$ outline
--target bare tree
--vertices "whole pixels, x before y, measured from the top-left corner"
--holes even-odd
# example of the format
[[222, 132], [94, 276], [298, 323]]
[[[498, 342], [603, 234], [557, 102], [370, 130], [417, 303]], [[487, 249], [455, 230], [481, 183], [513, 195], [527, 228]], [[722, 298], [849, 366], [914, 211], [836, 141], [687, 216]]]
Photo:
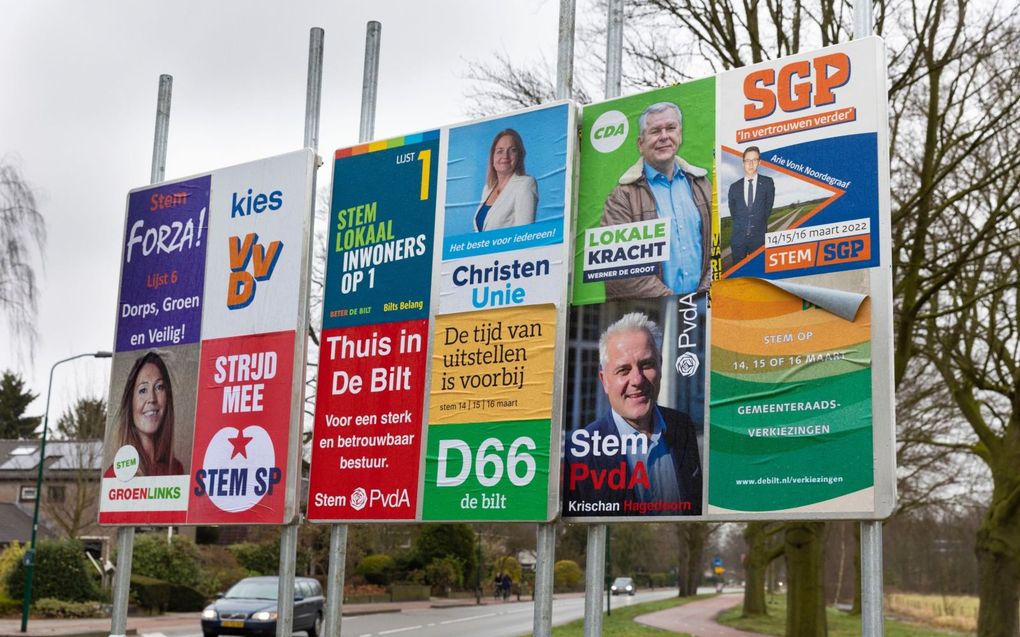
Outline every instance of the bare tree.
[[37, 337], [35, 319], [37, 308], [37, 289], [34, 258], [42, 254], [46, 239], [45, 221], [39, 209], [35, 195], [11, 157], [1, 157], [0, 162], [0, 315], [5, 316], [14, 356], [32, 355]]

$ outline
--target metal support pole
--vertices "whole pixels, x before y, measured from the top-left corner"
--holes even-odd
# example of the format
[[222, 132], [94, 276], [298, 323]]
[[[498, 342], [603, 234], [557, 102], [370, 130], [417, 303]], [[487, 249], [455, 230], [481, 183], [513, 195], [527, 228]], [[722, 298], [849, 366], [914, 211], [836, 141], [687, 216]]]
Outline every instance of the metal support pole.
[[620, 96], [621, 87], [622, 67], [623, 19], [623, 0], [609, 0], [607, 20], [607, 41], [605, 95], [610, 99]]
[[[127, 613], [135, 529], [131, 527], [123, 527], [118, 531], [117, 542], [117, 562], [112, 593], [111, 630], [111, 637], [123, 637], [126, 633]], [[172, 94], [173, 77], [162, 73], [159, 77], [158, 96], [154, 132], [153, 151], [150, 174], [150, 183], [154, 184], [164, 180], [165, 172]]]
[[171, 75], [161, 74], [159, 78], [158, 96], [150, 177], [150, 183], [154, 184], [164, 180], [167, 150], [173, 79]]
[[552, 611], [554, 576], [555, 548], [555, 523], [542, 523], [537, 525], [537, 535], [536, 550], [537, 556], [535, 576], [534, 609], [533, 632], [534, 637], [550, 637], [552, 630]]
[[[299, 513], [297, 518], [281, 528], [276, 631], [277, 637], [291, 637], [294, 615], [296, 561], [301, 520]], [[315, 27], [310, 30], [306, 90], [306, 100], [303, 145], [317, 151], [321, 103], [322, 67], [324, 36], [323, 29]], [[314, 204], [308, 214], [314, 216]]]
[[294, 583], [296, 567], [296, 557], [300, 519], [282, 527], [280, 541], [280, 563], [278, 583], [277, 617], [276, 626], [276, 637], [290, 637], [292, 633], [293, 621], [295, 588]]
[[127, 610], [130, 586], [130, 576], [132, 568], [133, 548], [135, 527], [121, 527], [117, 535], [117, 561], [112, 593], [111, 630], [110, 637], [124, 637], [126, 633]]
[[860, 539], [861, 543], [862, 599], [862, 637], [880, 637], [884, 634], [883, 615], [883, 579], [882, 540], [882, 521], [863, 521], [861, 525]]
[[[862, 637], [880, 637], [884, 634], [883, 613], [883, 570], [882, 547], [882, 521], [862, 521], [860, 528], [861, 560], [862, 624]], [[873, 0], [863, 0], [854, 4], [853, 29], [854, 40], [873, 35]]]
[[560, 0], [560, 6], [558, 40], [556, 99], [569, 99], [572, 95], [575, 21], [576, 7], [576, 0]]
[[363, 78], [363, 87], [359, 139], [362, 143], [371, 140], [374, 135], [374, 125], [378, 83], [379, 56], [381, 40], [381, 23], [377, 21], [368, 21], [367, 26]]
[[607, 525], [603, 524], [593, 524], [588, 527], [588, 534], [586, 551], [585, 594], [585, 619], [583, 637], [602, 637], [602, 595], [604, 584]]
[[[328, 572], [324, 633], [329, 637], [340, 637], [342, 629], [342, 613], [347, 551], [348, 524], [332, 525], [330, 537], [330, 558]], [[360, 126], [359, 127], [359, 142], [367, 142], [373, 137], [378, 81], [378, 63], [381, 40], [381, 24], [377, 21], [368, 21], [366, 29], [366, 41]]]
[[476, 530], [476, 554], [477, 558], [476, 567], [476, 584], [475, 588], [476, 596], [476, 605], [481, 605], [482, 589], [482, 572], [483, 564], [482, 539], [480, 533]]
[[334, 525], [331, 529], [326, 603], [324, 610], [325, 618], [324, 635], [340, 637], [341, 629], [343, 594], [347, 549], [348, 525]]
[[304, 147], [318, 149], [319, 128], [322, 90], [322, 79], [324, 40], [324, 32], [322, 28], [315, 27], [310, 30], [306, 92]]
[[873, 11], [873, 0], [862, 0], [854, 3], [853, 28], [853, 38], [858, 39], [873, 35], [873, 26], [874, 22]]

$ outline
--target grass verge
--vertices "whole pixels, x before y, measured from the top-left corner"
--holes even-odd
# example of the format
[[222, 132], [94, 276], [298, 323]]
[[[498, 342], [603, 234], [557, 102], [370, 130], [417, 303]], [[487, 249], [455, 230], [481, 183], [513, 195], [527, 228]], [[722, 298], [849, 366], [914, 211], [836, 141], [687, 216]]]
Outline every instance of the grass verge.
[[[769, 616], [757, 618], [740, 618], [741, 608], [737, 607], [722, 614], [719, 619], [721, 623], [736, 629], [765, 634], [781, 636], [785, 634], [786, 599], [785, 595], [769, 595], [767, 601]], [[827, 611], [828, 633], [829, 637], [859, 637], [861, 633], [861, 618], [830, 608]], [[891, 620], [887, 618], [884, 623], [886, 637], [930, 637], [934, 635], [960, 635], [961, 633], [942, 631], [926, 625]]]

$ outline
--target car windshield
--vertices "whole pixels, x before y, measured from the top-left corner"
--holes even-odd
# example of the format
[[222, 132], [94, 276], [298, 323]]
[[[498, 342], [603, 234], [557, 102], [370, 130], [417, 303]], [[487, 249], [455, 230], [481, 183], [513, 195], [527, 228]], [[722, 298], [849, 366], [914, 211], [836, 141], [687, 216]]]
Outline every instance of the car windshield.
[[612, 585], [616, 587], [624, 587], [632, 584], [631, 578], [621, 577], [617, 577], [614, 581]]
[[277, 582], [271, 581], [249, 581], [243, 580], [228, 590], [225, 596], [227, 598], [240, 598], [253, 599], [276, 600], [278, 595], [278, 586]]

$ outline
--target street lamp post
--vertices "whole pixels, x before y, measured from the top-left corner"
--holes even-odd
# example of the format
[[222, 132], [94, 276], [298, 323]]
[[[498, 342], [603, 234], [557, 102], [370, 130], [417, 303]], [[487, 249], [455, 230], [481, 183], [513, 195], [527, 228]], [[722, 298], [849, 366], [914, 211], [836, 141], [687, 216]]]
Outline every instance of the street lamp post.
[[38, 525], [39, 511], [42, 494], [43, 473], [46, 456], [45, 451], [48, 429], [48, 414], [52, 390], [53, 375], [56, 367], [61, 364], [73, 360], [86, 357], [103, 358], [111, 358], [113, 353], [106, 351], [96, 351], [98, 352], [80, 354], [57, 361], [51, 368], [46, 403], [43, 420], [43, 428], [39, 452], [39, 458], [36, 487], [36, 495], [34, 504], [32, 528], [30, 547], [24, 557], [26, 567], [21, 624], [20, 632], [27, 632], [28, 617], [30, 605], [34, 570], [36, 541]]

